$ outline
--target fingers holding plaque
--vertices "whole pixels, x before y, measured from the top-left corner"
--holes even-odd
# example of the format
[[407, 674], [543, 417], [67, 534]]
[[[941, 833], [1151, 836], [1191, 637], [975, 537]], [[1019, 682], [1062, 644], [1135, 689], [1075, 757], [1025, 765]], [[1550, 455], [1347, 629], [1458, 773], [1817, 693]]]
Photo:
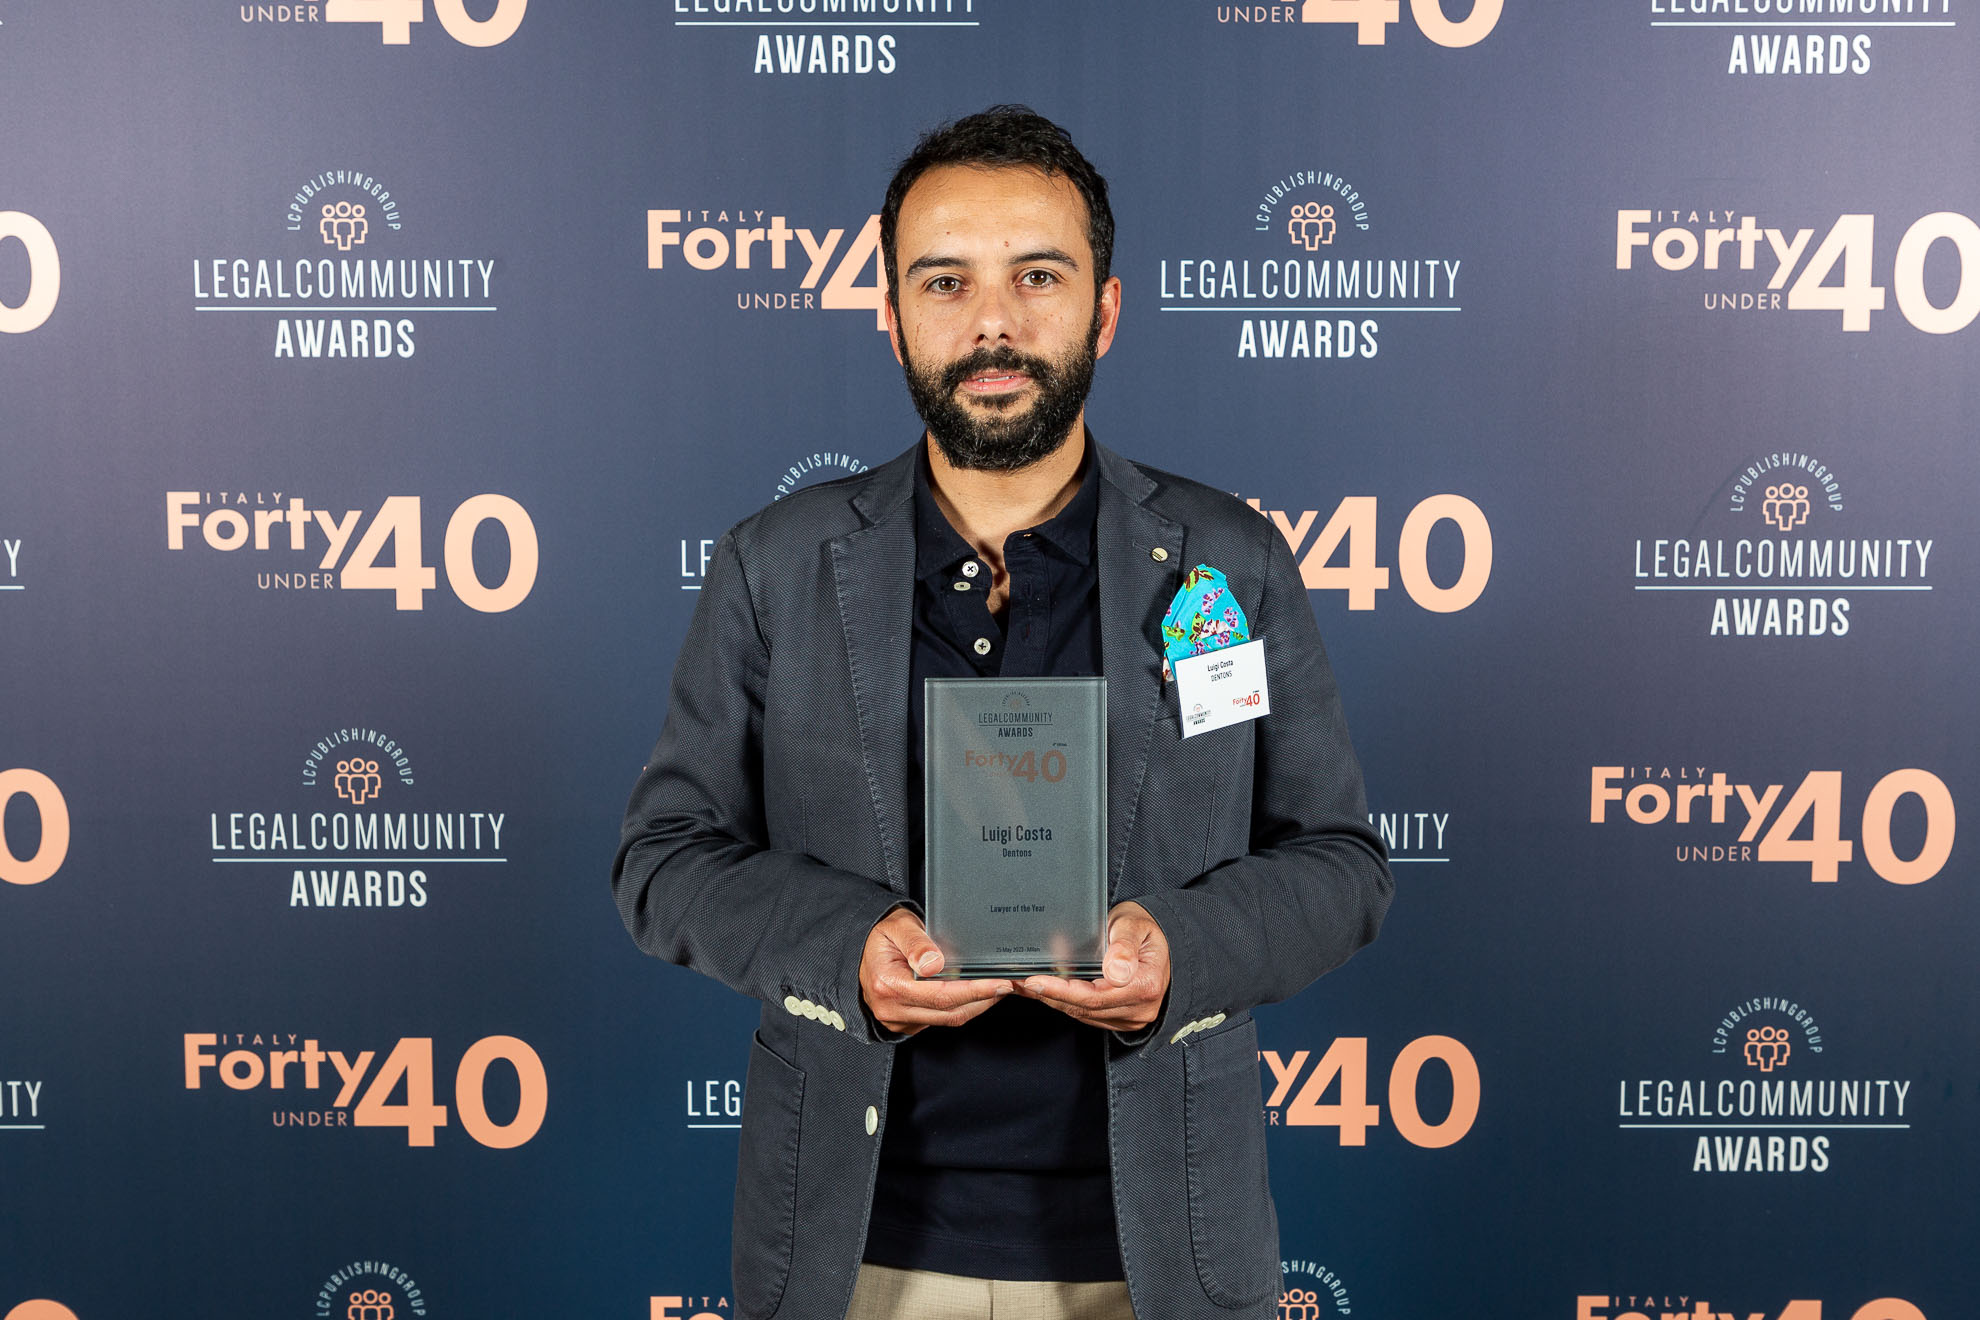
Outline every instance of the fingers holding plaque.
[[1098, 976], [1104, 955], [1106, 900], [1106, 679], [1105, 678], [927, 679], [925, 696], [925, 890], [928, 932], [944, 953], [944, 977]]

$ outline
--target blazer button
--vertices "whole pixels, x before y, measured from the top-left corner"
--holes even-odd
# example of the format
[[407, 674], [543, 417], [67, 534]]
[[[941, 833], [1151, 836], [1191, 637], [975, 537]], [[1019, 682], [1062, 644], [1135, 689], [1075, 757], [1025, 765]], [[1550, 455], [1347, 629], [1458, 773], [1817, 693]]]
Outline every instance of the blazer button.
[[794, 1015], [802, 1015], [802, 1003], [795, 995], [785, 997], [784, 1004], [785, 1009]]
[[869, 1105], [865, 1111], [865, 1128], [867, 1135], [872, 1136], [877, 1132], [879, 1121], [877, 1110], [874, 1106]]
[[1157, 546], [1151, 549], [1151, 558], [1156, 562], [1166, 562], [1169, 557], [1169, 553], [1165, 547]]

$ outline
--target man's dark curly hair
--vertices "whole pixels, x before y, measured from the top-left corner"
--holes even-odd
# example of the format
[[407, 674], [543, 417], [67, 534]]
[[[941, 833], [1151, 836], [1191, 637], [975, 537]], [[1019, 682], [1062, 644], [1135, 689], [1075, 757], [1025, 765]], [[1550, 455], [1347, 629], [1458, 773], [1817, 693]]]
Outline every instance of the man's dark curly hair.
[[1079, 192], [1086, 206], [1088, 241], [1093, 254], [1096, 292], [1109, 276], [1115, 227], [1108, 200], [1106, 181], [1076, 147], [1066, 131], [1024, 105], [997, 105], [941, 126], [925, 134], [899, 166], [887, 190], [880, 218], [880, 240], [885, 259], [889, 301], [897, 303], [898, 273], [895, 248], [898, 217], [903, 200], [914, 183], [930, 169], [946, 164], [990, 167], [1021, 166], [1068, 179]]

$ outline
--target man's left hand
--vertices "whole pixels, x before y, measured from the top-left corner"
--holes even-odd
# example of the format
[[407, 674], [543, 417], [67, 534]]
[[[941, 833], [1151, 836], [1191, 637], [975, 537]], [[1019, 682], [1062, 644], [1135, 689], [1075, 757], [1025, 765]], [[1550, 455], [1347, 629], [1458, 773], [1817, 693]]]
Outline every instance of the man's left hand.
[[1157, 1019], [1171, 979], [1167, 939], [1151, 915], [1137, 903], [1127, 902], [1115, 906], [1110, 913], [1103, 977], [1090, 981], [1037, 975], [1016, 983], [1017, 991], [1059, 1010], [1081, 1022], [1110, 1030], [1129, 1031], [1148, 1026]]

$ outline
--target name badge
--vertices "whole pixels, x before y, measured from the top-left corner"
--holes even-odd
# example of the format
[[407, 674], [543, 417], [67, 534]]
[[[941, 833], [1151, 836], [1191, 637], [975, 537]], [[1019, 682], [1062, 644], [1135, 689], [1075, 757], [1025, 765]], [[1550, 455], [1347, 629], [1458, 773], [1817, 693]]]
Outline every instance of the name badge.
[[1179, 659], [1173, 663], [1179, 702], [1182, 735], [1186, 738], [1268, 714], [1270, 710], [1263, 637], [1248, 642]]

